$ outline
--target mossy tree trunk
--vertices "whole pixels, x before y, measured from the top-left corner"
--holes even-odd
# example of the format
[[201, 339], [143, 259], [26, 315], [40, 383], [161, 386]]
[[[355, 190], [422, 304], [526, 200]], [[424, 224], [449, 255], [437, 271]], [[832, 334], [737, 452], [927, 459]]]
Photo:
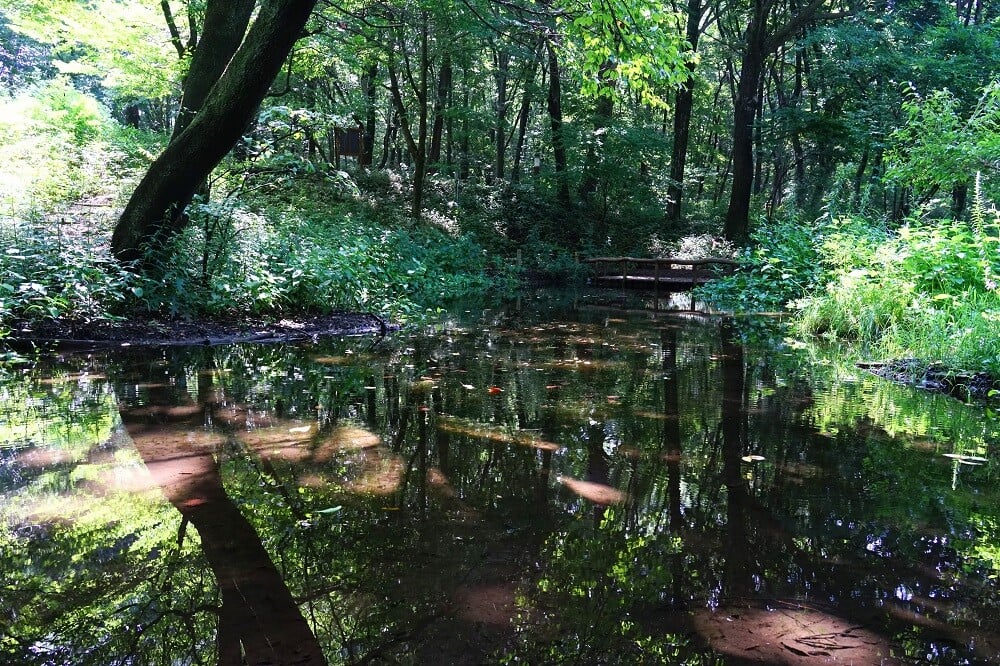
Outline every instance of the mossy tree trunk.
[[[149, 253], [182, 229], [186, 221], [183, 212], [200, 184], [231, 149], [252, 119], [314, 8], [317, 0], [270, 0], [263, 2], [255, 21], [225, 70], [208, 92], [202, 105], [184, 130], [175, 136], [138, 184], [116, 225], [112, 238], [112, 252], [119, 261], [144, 271], [155, 254]], [[209, 38], [206, 34], [201, 41], [202, 47]]]

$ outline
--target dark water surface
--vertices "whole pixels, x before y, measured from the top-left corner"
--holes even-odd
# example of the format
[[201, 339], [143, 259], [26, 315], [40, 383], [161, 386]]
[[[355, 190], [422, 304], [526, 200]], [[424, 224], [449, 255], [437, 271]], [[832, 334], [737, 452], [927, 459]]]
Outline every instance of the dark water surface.
[[538, 296], [501, 309], [457, 311], [423, 333], [296, 344], [131, 350], [62, 357], [0, 374], [0, 662], [14, 664], [147, 664], [810, 663], [1000, 663], [1000, 421], [987, 409], [887, 384], [830, 355], [781, 340], [766, 321], [711, 317], [628, 315]]

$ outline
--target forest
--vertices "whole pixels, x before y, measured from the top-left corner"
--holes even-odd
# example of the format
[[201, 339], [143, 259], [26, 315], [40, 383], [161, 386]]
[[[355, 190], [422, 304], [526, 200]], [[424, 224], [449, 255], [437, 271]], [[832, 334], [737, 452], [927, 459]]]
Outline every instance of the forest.
[[[690, 664], [1000, 664], [1000, 1], [954, 0], [0, 0], [0, 662], [27, 666], [135, 664]], [[669, 271], [684, 261], [725, 267], [689, 294], [602, 289], [593, 259], [613, 257]]]
[[381, 2], [168, 0], [127, 4], [116, 0], [0, 2], [0, 229], [6, 250], [0, 259], [0, 335], [68, 329], [79, 334], [131, 318], [187, 319], [355, 310], [406, 322], [463, 294], [512, 292], [527, 281], [585, 282], [581, 256], [735, 257], [742, 269], [701, 289], [701, 298], [733, 312], [788, 311], [797, 334], [851, 340], [875, 358], [916, 358], [970, 371], [1000, 374], [998, 197], [1000, 156], [1000, 8], [982, 0], [812, 1], [490, 0]]

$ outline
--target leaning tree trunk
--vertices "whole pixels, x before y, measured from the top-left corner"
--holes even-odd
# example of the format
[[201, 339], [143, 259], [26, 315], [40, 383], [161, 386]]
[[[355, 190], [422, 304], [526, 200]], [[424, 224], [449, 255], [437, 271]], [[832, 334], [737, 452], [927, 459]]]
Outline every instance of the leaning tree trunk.
[[186, 221], [182, 214], [199, 185], [231, 149], [253, 117], [310, 15], [317, 0], [274, 0], [262, 4], [259, 15], [225, 71], [211, 90], [201, 108], [184, 131], [175, 137], [151, 166], [136, 188], [116, 225], [112, 238], [112, 252], [120, 262], [133, 264], [140, 270], [148, 268], [146, 251], [157, 246], [182, 229]]
[[203, 105], [211, 88], [226, 69], [244, 38], [255, 4], [255, 0], [217, 0], [207, 2], [201, 40], [192, 56], [190, 66], [184, 80], [181, 103], [171, 138], [176, 138], [188, 125]]

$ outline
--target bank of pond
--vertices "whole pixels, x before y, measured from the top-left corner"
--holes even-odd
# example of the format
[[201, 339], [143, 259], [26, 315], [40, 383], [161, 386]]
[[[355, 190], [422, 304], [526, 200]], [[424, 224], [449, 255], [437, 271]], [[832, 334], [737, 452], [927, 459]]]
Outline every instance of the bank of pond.
[[539, 292], [508, 303], [459, 306], [419, 330], [288, 343], [112, 349], [46, 354], [0, 374], [0, 569], [0, 662], [25, 664], [404, 663], [916, 663], [1000, 663], [1000, 418], [989, 408], [891, 383], [855, 366], [850, 358], [785, 339], [774, 321], [678, 311], [632, 312], [596, 307], [586, 296]]

